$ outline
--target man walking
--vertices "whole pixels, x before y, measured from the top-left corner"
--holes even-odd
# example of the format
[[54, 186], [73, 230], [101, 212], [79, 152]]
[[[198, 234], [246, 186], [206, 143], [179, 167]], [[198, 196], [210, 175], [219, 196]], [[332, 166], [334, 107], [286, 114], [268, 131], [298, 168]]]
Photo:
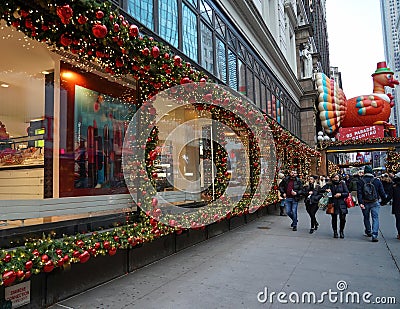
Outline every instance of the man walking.
[[297, 170], [291, 170], [289, 175], [283, 179], [279, 185], [279, 189], [281, 196], [285, 199], [285, 203], [286, 213], [292, 220], [291, 226], [293, 229], [293, 231], [297, 231], [297, 213], [298, 203], [300, 199], [303, 192], [303, 186], [301, 180], [297, 176]]
[[[373, 172], [371, 166], [366, 165], [364, 169], [364, 176], [360, 178], [357, 189], [357, 195], [359, 204], [362, 210], [365, 230], [365, 235], [372, 238], [372, 242], [378, 242], [379, 220], [379, 210], [380, 208], [379, 197], [384, 201], [387, 197], [383, 187], [382, 183], [379, 179], [374, 177]], [[370, 215], [372, 219], [372, 229], [371, 231]]]

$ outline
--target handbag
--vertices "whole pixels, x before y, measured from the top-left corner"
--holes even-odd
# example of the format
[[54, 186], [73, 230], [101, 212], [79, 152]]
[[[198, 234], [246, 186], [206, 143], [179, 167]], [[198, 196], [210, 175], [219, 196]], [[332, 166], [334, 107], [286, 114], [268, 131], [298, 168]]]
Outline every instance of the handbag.
[[326, 210], [326, 214], [334, 214], [335, 210], [334, 212], [334, 204], [332, 203], [328, 203], [327, 206]]
[[355, 203], [354, 202], [351, 194], [349, 194], [344, 200], [347, 206], [347, 208], [351, 208], [355, 206]]
[[327, 207], [329, 201], [328, 192], [327, 193], [326, 191], [320, 199], [318, 203], [319, 210], [320, 209], [325, 210]]

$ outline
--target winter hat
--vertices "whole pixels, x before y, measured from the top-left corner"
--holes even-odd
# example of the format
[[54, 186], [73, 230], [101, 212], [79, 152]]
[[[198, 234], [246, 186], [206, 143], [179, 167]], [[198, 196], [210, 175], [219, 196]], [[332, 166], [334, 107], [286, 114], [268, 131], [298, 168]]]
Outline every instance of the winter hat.
[[368, 165], [367, 164], [364, 168], [364, 173], [367, 174], [367, 173], [372, 174], [373, 172], [372, 167]]

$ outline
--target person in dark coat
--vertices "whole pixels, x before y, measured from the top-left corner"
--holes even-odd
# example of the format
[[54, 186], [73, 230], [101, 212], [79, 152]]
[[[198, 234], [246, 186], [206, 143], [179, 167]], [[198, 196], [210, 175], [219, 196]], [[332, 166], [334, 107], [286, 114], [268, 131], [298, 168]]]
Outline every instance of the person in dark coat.
[[392, 200], [393, 192], [393, 182], [391, 178], [390, 178], [388, 174], [383, 174], [381, 178], [381, 181], [385, 192], [387, 196], [387, 198], [381, 201], [381, 206], [383, 206], [387, 204]]
[[308, 233], [312, 234], [315, 230], [316, 231], [319, 225], [316, 219], [316, 215], [318, 208], [318, 203], [319, 201], [322, 197], [322, 193], [321, 189], [322, 189], [319, 182], [319, 178], [317, 176], [317, 180], [312, 176], [310, 176], [309, 179], [308, 183], [304, 186], [304, 191], [306, 196], [305, 200], [305, 204], [308, 215], [309, 214], [311, 221], [311, 225], [310, 232]]
[[291, 170], [289, 175], [282, 180], [279, 185], [279, 190], [281, 194], [285, 201], [286, 214], [292, 219], [291, 228], [292, 226], [293, 231], [297, 231], [297, 213], [298, 203], [303, 193], [303, 185], [301, 181], [297, 176], [297, 170]]
[[337, 230], [337, 220], [338, 214], [340, 221], [340, 228], [339, 232], [340, 234], [340, 238], [344, 238], [344, 231], [346, 220], [346, 216], [348, 212], [347, 206], [344, 200], [349, 194], [349, 192], [345, 182], [340, 180], [339, 174], [335, 173], [331, 175], [330, 181], [322, 189], [323, 192], [331, 192], [331, 197], [328, 202], [334, 204], [334, 214], [332, 214], [332, 221], [333, 237], [338, 238], [339, 236]]
[[348, 189], [351, 195], [356, 206], [358, 206], [357, 193], [358, 183], [360, 179], [364, 174], [363, 170], [355, 170], [352, 177], [349, 186], [348, 184]]
[[396, 221], [396, 227], [398, 235], [397, 234], [397, 239], [399, 239], [400, 241], [400, 172], [396, 174], [395, 175], [393, 179], [393, 194], [392, 209], [392, 213], [395, 217]]
[[[380, 205], [378, 197], [380, 197], [384, 201], [387, 197], [383, 187], [382, 183], [379, 178], [374, 177], [372, 167], [367, 164], [364, 168], [364, 176], [361, 178], [358, 186], [357, 195], [360, 207], [362, 210], [364, 222], [365, 231], [365, 235], [372, 238], [372, 242], [378, 242], [379, 222], [379, 215]], [[370, 183], [370, 182], [374, 185], [377, 195], [377, 199], [372, 201], [368, 201], [364, 199], [363, 194], [364, 183]], [[372, 219], [372, 228], [371, 230], [370, 215]]]

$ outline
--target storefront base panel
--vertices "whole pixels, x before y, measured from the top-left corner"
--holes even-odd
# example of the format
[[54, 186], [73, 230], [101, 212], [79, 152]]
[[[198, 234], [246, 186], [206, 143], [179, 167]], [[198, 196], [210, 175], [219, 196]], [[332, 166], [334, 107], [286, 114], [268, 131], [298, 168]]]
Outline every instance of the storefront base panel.
[[129, 271], [132, 271], [154, 262], [175, 253], [175, 234], [170, 234], [152, 241], [153, 242], [143, 244], [143, 246], [135, 248], [129, 251]]
[[231, 230], [241, 226], [245, 224], [246, 224], [245, 217], [245, 215], [241, 215], [243, 216], [235, 216], [230, 218], [230, 224], [229, 229]]
[[230, 224], [229, 226], [229, 220], [225, 220], [227, 219], [211, 224], [208, 226], [207, 227], [208, 234], [208, 238], [212, 238], [213, 237], [224, 233], [228, 231], [229, 231]]
[[253, 221], [258, 218], [258, 211], [254, 211], [256, 212], [246, 214], [245, 216], [246, 218], [246, 223]]
[[56, 269], [48, 274], [47, 281], [47, 303], [52, 304], [89, 289], [123, 275], [127, 273], [127, 262], [128, 250], [117, 250], [117, 253], [113, 256], [107, 255], [103, 256], [99, 256], [95, 258], [91, 257], [86, 263], [82, 264], [79, 263], [70, 265], [67, 269]]
[[199, 230], [187, 230], [178, 235], [177, 233], [176, 238], [176, 252], [177, 252], [184, 249], [189, 247], [206, 240], [207, 238], [207, 234], [206, 229], [201, 229]]
[[[242, 216], [235, 216], [229, 219], [211, 225], [204, 229], [183, 231], [181, 234], [171, 234], [142, 245], [132, 249], [124, 250], [118, 250], [115, 256], [99, 256], [95, 258], [91, 257], [90, 260], [83, 264], [72, 264], [66, 269], [56, 269], [49, 273], [42, 273], [38, 275], [33, 275], [30, 280], [30, 291], [31, 295], [30, 304], [24, 306], [19, 308], [45, 308], [57, 302], [87, 290], [108, 281], [173, 254], [179, 251], [201, 242], [209, 238], [216, 236], [254, 220], [263, 215], [275, 212], [274, 205], [260, 209], [253, 213]], [[5, 286], [0, 286], [0, 305], [4, 304], [5, 294]]]

